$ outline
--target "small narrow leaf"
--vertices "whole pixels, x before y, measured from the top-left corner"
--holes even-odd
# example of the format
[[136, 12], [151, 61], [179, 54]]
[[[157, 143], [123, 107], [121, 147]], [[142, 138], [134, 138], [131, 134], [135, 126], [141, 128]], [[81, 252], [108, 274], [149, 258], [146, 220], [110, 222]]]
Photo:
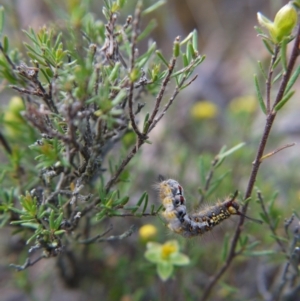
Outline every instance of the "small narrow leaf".
[[148, 202], [148, 194], [146, 194], [144, 205], [142, 212], [142, 213], [146, 213], [145, 212], [147, 208]]
[[271, 255], [278, 254], [278, 251], [272, 250], [264, 250], [260, 251], [252, 251], [248, 252], [248, 251], [243, 253], [244, 255], [249, 256], [262, 256]]
[[222, 251], [222, 260], [224, 263], [227, 257], [228, 252], [229, 240], [229, 236], [230, 235], [226, 234], [224, 239]]
[[274, 53], [273, 48], [272, 50], [272, 46], [271, 46], [269, 41], [265, 39], [262, 40], [266, 48], [272, 56]]
[[5, 18], [4, 9], [4, 8], [1, 4], [0, 9], [0, 36], [1, 36], [3, 31]]
[[7, 36], [4, 36], [3, 39], [3, 49], [4, 53], [7, 53], [9, 50], [9, 41]]
[[266, 74], [262, 65], [261, 61], [258, 61], [258, 65], [263, 76], [264, 76], [265, 80], [267, 80], [267, 74]]
[[198, 48], [198, 33], [196, 29], [194, 29], [192, 33], [192, 44], [194, 49], [197, 50]]
[[147, 192], [144, 192], [140, 198], [135, 206], [135, 207], [132, 211], [132, 213], [135, 213], [141, 205], [146, 197], [147, 196]]
[[245, 144], [246, 143], [242, 142], [228, 150], [226, 152], [220, 153], [218, 155], [219, 160], [221, 160], [226, 157], [227, 157], [244, 146]]
[[139, 35], [137, 39], [137, 43], [138, 42], [144, 39], [149, 36], [152, 31], [157, 27], [157, 21], [155, 20], [151, 20], [146, 27]]
[[294, 95], [295, 91], [291, 91], [287, 93], [282, 99], [275, 107], [274, 109], [276, 112], [280, 110], [290, 99], [293, 95]]
[[266, 115], [267, 113], [266, 107], [260, 90], [259, 85], [258, 79], [256, 75], [254, 75], [255, 86], [258, 100], [260, 106], [264, 114]]
[[156, 54], [168, 68], [169, 66], [169, 65], [167, 61], [162, 54], [161, 51], [157, 50], [156, 49]]
[[152, 12], [156, 10], [166, 3], [166, 1], [164, 0], [160, 0], [149, 7], [142, 12], [142, 16], [143, 16]]
[[55, 217], [55, 213], [54, 210], [51, 210], [51, 212], [49, 218], [49, 226], [51, 230], [58, 230], [56, 229], [55, 228], [55, 219], [54, 221]]
[[293, 74], [288, 82], [285, 92], [285, 94], [287, 94], [293, 86], [297, 79], [298, 79], [300, 72], [300, 65], [299, 65], [295, 72]]

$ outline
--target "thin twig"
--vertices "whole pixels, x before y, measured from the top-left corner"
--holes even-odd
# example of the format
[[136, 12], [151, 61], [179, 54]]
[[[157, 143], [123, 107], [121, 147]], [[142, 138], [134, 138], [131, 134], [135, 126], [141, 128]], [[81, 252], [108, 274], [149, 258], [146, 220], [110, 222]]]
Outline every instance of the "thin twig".
[[135, 225], [133, 225], [128, 229], [130, 230], [125, 231], [123, 234], [115, 236], [111, 236], [107, 238], [102, 238], [97, 241], [99, 242], [108, 241], [112, 241], [121, 240], [126, 238], [130, 236], [134, 233], [136, 229]]
[[154, 121], [154, 119], [159, 110], [162, 99], [165, 92], [166, 87], [170, 80], [172, 74], [175, 67], [176, 62], [176, 58], [174, 57], [173, 57], [170, 63], [167, 76], [164, 79], [161, 85], [161, 88], [156, 98], [155, 106], [150, 117], [148, 121], [149, 128], [148, 133], [152, 130], [153, 127], [151, 126]]
[[97, 235], [94, 237], [79, 241], [78, 243], [83, 244], [90, 244], [94, 243], [100, 239], [100, 238], [104, 236], [108, 233], [113, 229], [113, 227], [111, 224], [107, 230], [106, 230], [101, 234]]
[[[169, 108], [172, 104], [174, 100], [179, 93], [187, 78], [187, 72], [191, 70], [194, 66], [195, 61], [194, 60], [190, 63], [191, 64], [184, 69], [186, 69], [186, 73], [182, 78], [180, 82], [176, 87], [172, 95], [166, 105], [165, 105], [163, 110], [160, 115], [156, 118], [154, 119], [154, 117], [156, 116], [157, 112], [155, 114], [153, 118], [154, 120], [150, 121], [151, 117], [148, 122], [149, 126], [148, 134], [150, 132], [163, 117]], [[192, 83], [197, 77], [197, 74], [195, 77], [191, 79], [188, 83], [188, 85]], [[159, 106], [159, 105], [158, 103], [157, 110], [158, 112]]]
[[134, 233], [136, 229], [134, 225], [132, 225], [129, 229], [120, 235], [114, 236], [110, 236], [106, 238], [103, 238], [103, 236], [112, 230], [112, 226], [105, 232], [102, 234], [86, 240], [80, 241], [79, 242], [79, 243], [84, 244], [89, 244], [97, 242], [103, 242], [120, 240], [124, 239], [130, 236]]
[[[131, 43], [131, 54], [130, 71], [129, 78], [132, 76], [135, 70], [135, 65], [136, 45], [137, 39], [140, 19], [141, 13], [141, 2], [139, 1], [136, 8], [135, 13], [133, 24], [133, 29]], [[130, 83], [129, 93], [128, 100], [129, 115], [132, 127], [134, 131], [137, 135], [139, 139], [143, 139], [143, 135], [139, 130], [136, 123], [135, 118], [133, 111], [133, 98], [134, 84], [134, 80], [131, 80]]]
[[292, 144], [288, 144], [273, 151], [267, 154], [262, 157], [261, 157], [260, 161], [262, 161], [267, 158], [268, 158], [281, 151], [285, 149], [296, 145], [296, 143], [290, 143]]
[[39, 257], [32, 261], [31, 262], [30, 258], [27, 258], [25, 262], [22, 266], [13, 264], [10, 264], [9, 266], [14, 268], [18, 271], [22, 271], [26, 269], [28, 267], [32, 266], [42, 259], [45, 258], [47, 258], [47, 256], [43, 254], [44, 255], [39, 256]]
[[117, 217], [135, 217], [139, 218], [143, 216], [143, 217], [152, 216], [156, 216], [158, 214], [157, 210], [156, 212], [150, 213], [142, 213], [137, 215], [137, 214], [128, 213], [112, 215], [110, 216]]
[[269, 215], [266, 209], [263, 198], [260, 191], [257, 191], [257, 195], [260, 202], [261, 206], [262, 209], [266, 219], [267, 219], [268, 225], [276, 241], [280, 248], [283, 253], [286, 253], [285, 247], [284, 246], [280, 240], [278, 239], [275, 228], [270, 216]]

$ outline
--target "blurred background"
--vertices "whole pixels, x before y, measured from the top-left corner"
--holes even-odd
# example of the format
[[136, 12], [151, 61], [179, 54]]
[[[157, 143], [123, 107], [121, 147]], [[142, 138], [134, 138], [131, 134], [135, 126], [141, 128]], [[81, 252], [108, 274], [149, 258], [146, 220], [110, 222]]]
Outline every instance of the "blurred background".
[[[204, 185], [201, 179], [200, 161], [204, 163], [204, 168], [208, 173], [212, 159], [225, 144], [229, 149], [240, 142], [247, 143], [244, 147], [226, 160], [222, 166], [215, 171], [215, 177], [226, 176], [214, 194], [206, 201], [207, 205], [215, 204], [217, 199], [222, 199], [237, 189], [244, 194], [251, 170], [252, 163], [264, 125], [265, 119], [259, 108], [255, 93], [253, 74], [259, 74], [258, 60], [267, 68], [270, 57], [253, 27], [257, 25], [256, 13], [261, 12], [272, 20], [276, 12], [288, 1], [272, 0], [214, 0], [208, 1], [186, 0], [167, 0], [166, 4], [143, 20], [144, 27], [153, 17], [157, 20], [157, 26], [150, 36], [168, 58], [172, 52], [172, 44], [176, 36], [186, 37], [195, 28], [198, 32], [198, 50], [207, 57], [196, 72], [198, 76], [197, 80], [179, 96], [172, 108], [151, 134], [152, 145], [145, 145], [139, 155], [134, 158], [129, 167], [134, 176], [129, 184], [124, 188], [135, 203], [143, 191], [149, 192], [151, 203], [158, 205], [157, 193], [153, 187], [159, 174], [178, 180], [183, 185], [190, 210], [197, 208], [199, 196], [198, 188]], [[125, 240], [110, 243], [106, 242], [92, 246], [89, 251], [90, 259], [76, 264], [81, 275], [80, 279], [72, 279], [65, 275], [61, 278], [59, 271], [64, 270], [66, 274], [71, 273], [67, 265], [62, 269], [57, 267], [67, 263], [55, 258], [41, 261], [33, 267], [18, 273], [8, 267], [9, 263], [20, 263], [25, 260], [27, 250], [19, 236], [11, 236], [11, 229], [5, 228], [0, 230], [0, 274], [1, 300], [7, 301], [48, 300], [120, 300], [124, 301], [145, 300], [198, 300], [211, 276], [220, 268], [224, 260], [222, 250], [226, 239], [232, 237], [238, 218], [234, 216], [217, 230], [202, 238], [189, 240], [181, 239], [170, 234], [159, 217], [145, 217], [140, 219], [136, 218], [104, 220], [103, 229], [112, 223], [114, 234], [120, 233], [133, 224], [139, 228], [147, 224], [153, 225], [158, 232], [151, 239], [161, 243], [174, 238], [179, 240], [182, 252], [190, 257], [191, 265], [177, 269], [172, 279], [164, 283], [157, 277], [154, 266], [144, 259], [145, 239], [138, 231]], [[213, 292], [211, 300], [266, 300], [266, 290], [276, 288], [281, 279], [284, 261], [281, 254], [266, 257], [242, 256], [236, 260]], [[284, 232], [284, 222], [297, 208], [300, 198], [299, 180], [300, 176], [299, 144], [279, 153], [264, 162], [257, 181], [257, 186], [268, 200], [275, 191], [279, 192], [273, 211], [279, 218], [279, 231]], [[52, 24], [64, 25], [64, 17], [70, 6], [81, 2], [74, 0], [61, 1], [55, 0], [0, 0], [6, 11], [5, 33], [9, 36], [15, 47], [24, 48], [21, 42], [27, 39], [21, 30], [31, 27], [35, 29]], [[266, 151], [272, 151], [289, 143], [300, 142], [299, 90], [289, 104], [279, 113]], [[244, 227], [251, 240], [260, 242], [258, 250], [278, 250], [267, 225], [257, 225], [247, 221]], [[15, 94], [0, 82], [0, 103], [2, 110]], [[104, 20], [102, 13], [103, 1], [90, 0], [90, 11], [98, 18]], [[121, 19], [126, 19], [127, 15], [133, 14], [136, 1], [128, 1]], [[261, 208], [257, 202], [252, 202], [248, 214], [258, 219]], [[139, 47], [141, 53], [147, 48], [146, 40]], [[155, 2], [144, 0], [144, 8]], [[6, 160], [1, 149], [0, 160]]]

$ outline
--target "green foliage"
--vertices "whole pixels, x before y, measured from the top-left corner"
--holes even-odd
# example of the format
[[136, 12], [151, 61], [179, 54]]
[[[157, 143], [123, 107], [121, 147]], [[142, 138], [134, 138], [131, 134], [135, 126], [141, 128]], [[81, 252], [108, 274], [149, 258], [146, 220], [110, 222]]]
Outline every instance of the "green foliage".
[[[26, 63], [20, 61], [21, 53], [17, 50], [11, 50], [6, 35], [1, 45], [0, 72], [1, 78], [9, 83], [9, 87], [21, 94], [24, 98], [12, 99], [2, 121], [5, 130], [8, 162], [2, 169], [2, 180], [7, 174], [6, 184], [10, 185], [14, 177], [27, 177], [26, 183], [18, 185], [8, 197], [4, 189], [2, 192], [1, 209], [2, 214], [1, 225], [8, 223], [17, 227], [27, 236], [27, 244], [35, 243], [35, 248], [43, 250], [42, 256], [57, 256], [71, 231], [82, 231], [78, 220], [90, 219], [98, 223], [108, 217], [157, 215], [161, 207], [150, 206], [147, 192], [143, 193], [133, 204], [128, 196], [118, 189], [111, 188], [118, 183], [127, 183], [130, 179], [126, 166], [144, 143], [150, 143], [148, 135], [165, 113], [179, 92], [185, 88], [193, 71], [203, 60], [192, 45], [188, 44], [185, 51], [188, 55], [187, 67], [176, 66], [176, 59], [184, 48], [178, 37], [174, 43], [177, 52], [170, 62], [161, 54], [156, 56], [156, 44], [152, 42], [144, 53], [136, 56], [137, 43], [148, 36], [154, 26], [153, 22], [148, 23], [143, 32], [139, 30], [141, 16], [148, 14], [162, 5], [163, 0], [146, 9], [142, 9], [140, 1], [136, 7], [134, 20], [130, 16], [124, 25], [118, 24], [117, 18], [126, 1], [108, 1], [104, 3], [103, 11], [108, 23], [95, 19], [92, 14], [87, 12], [87, 3], [77, 6], [69, 5], [70, 15], [68, 31], [61, 30], [56, 27], [43, 27], [37, 31], [31, 28], [24, 32], [29, 41], [24, 43], [27, 51]], [[156, 98], [153, 108], [148, 108], [141, 133], [137, 121], [144, 106], [139, 95], [139, 90]], [[177, 86], [165, 109], [160, 108], [166, 85], [174, 78]], [[116, 142], [131, 133], [136, 143], [127, 145], [113, 158], [109, 153], [117, 147]], [[12, 149], [9, 144], [14, 142], [19, 143], [22, 135], [22, 143]], [[4, 11], [1, 7], [1, 33], [3, 28]], [[24, 155], [21, 151], [22, 147], [30, 149]], [[160, 59], [167, 64], [164, 69], [160, 65]], [[90, 212], [96, 209], [97, 212], [90, 218]], [[17, 216], [10, 222], [11, 213]], [[25, 128], [30, 135], [24, 135]], [[102, 167], [108, 163], [108, 170]], [[91, 186], [98, 187], [98, 193]]]
[[[120, 300], [128, 294], [132, 300], [157, 299], [156, 287], [166, 288], [171, 298], [207, 299], [210, 294], [218, 300], [240, 300], [241, 270], [252, 272], [267, 260], [277, 267], [285, 265], [284, 275], [273, 279], [274, 290], [269, 293], [283, 300], [299, 288], [299, 235], [294, 225], [299, 223], [296, 188], [288, 189], [295, 181], [296, 163], [285, 173], [272, 163], [272, 156], [290, 146], [278, 147], [278, 140], [269, 141], [270, 132], [276, 116], [282, 113], [294, 101], [300, 69], [296, 62], [300, 52], [293, 51], [297, 38], [294, 32], [297, 19], [292, 4], [279, 11], [273, 22], [259, 14], [260, 23], [267, 28], [267, 34], [260, 28], [256, 28], [269, 55], [269, 65], [265, 68], [265, 62], [258, 62], [260, 74], [254, 76], [255, 97], [246, 95], [230, 101], [228, 107], [220, 109], [210, 100], [200, 101], [191, 109], [187, 124], [181, 125], [182, 114], [188, 112], [188, 102], [173, 103], [177, 96], [195, 81], [194, 71], [206, 59], [198, 50], [198, 33], [195, 29], [185, 38], [176, 37], [168, 48], [169, 56], [153, 41], [144, 43], [158, 24], [155, 20], [146, 19], [166, 2], [158, 1], [145, 8], [139, 0], [127, 19], [125, 13], [131, 1], [119, 0], [105, 0], [102, 9], [104, 19], [91, 11], [91, 1], [69, 0], [64, 5], [65, 11], [48, 1], [53, 10], [64, 17], [62, 24], [46, 25], [37, 30], [30, 28], [21, 33], [25, 52], [10, 36], [5, 35], [5, 9], [0, 6], [0, 70], [1, 92], [13, 91], [19, 95], [11, 97], [9, 103], [0, 114], [0, 140], [4, 150], [0, 173], [0, 227], [12, 228], [14, 233], [23, 240], [26, 260], [23, 265], [10, 265], [21, 272], [44, 258], [57, 257], [58, 268], [63, 272], [68, 261], [77, 286], [83, 285], [94, 276], [105, 288], [103, 299]], [[163, 208], [162, 203], [154, 203], [152, 184], [160, 173], [174, 174], [184, 187], [187, 207], [209, 207], [238, 189], [240, 209], [238, 216], [229, 217], [235, 222], [225, 224], [221, 235], [216, 228], [214, 243], [183, 240], [166, 241], [165, 225], [158, 217]], [[152, 222], [150, 240], [129, 240], [137, 225]], [[165, 116], [166, 121], [157, 137], [151, 133]], [[264, 224], [256, 224], [247, 218], [249, 212], [250, 218], [260, 216]], [[276, 171], [283, 176], [280, 181], [270, 177]], [[250, 292], [252, 280], [244, 284], [246, 292]], [[265, 126], [257, 121], [262, 112]], [[223, 284], [218, 281], [226, 271]], [[77, 266], [87, 267], [84, 274]], [[266, 153], [266, 146], [276, 150]], [[24, 262], [20, 255], [15, 261]], [[67, 284], [69, 280], [65, 274], [63, 278]], [[251, 266], [253, 256], [257, 263]]]

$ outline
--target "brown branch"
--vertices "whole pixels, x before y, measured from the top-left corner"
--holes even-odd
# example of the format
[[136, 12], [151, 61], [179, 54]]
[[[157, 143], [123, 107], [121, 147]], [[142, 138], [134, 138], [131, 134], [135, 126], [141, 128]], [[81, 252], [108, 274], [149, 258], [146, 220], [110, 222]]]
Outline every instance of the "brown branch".
[[128, 100], [129, 114], [130, 119], [132, 127], [134, 131], [137, 135], [139, 139], [143, 139], [143, 135], [139, 130], [135, 120], [135, 117], [133, 111], [133, 98], [134, 84], [134, 80], [130, 79], [135, 71], [135, 63], [136, 47], [139, 25], [141, 13], [141, 2], [139, 1], [136, 8], [135, 13], [133, 24], [133, 29], [131, 43], [131, 53], [130, 72], [129, 76], [130, 80], [130, 84]]
[[[248, 199], [251, 196], [261, 162], [261, 159], [267, 143], [272, 126], [276, 116], [276, 111], [274, 111], [274, 107], [280, 102], [283, 96], [289, 79], [291, 75], [297, 59], [300, 53], [299, 51], [300, 35], [300, 26], [298, 27], [296, 38], [293, 47], [287, 70], [284, 74], [281, 83], [275, 100], [273, 105], [272, 112], [269, 112], [264, 130], [257, 152], [253, 165], [244, 199]], [[199, 300], [203, 301], [207, 300], [212, 290], [218, 281], [225, 272], [229, 267], [232, 261], [236, 255], [236, 249], [239, 238], [240, 237], [245, 218], [242, 214], [232, 240], [229, 252], [225, 263], [217, 273], [213, 277], [209, 282], [207, 286], [204, 291], [202, 298]], [[245, 214], [247, 210], [248, 204], [247, 204], [242, 208], [242, 213]]]
[[[186, 73], [182, 78], [180, 82], [176, 87], [173, 94], [170, 98], [167, 104], [165, 105], [163, 110], [159, 116], [155, 119], [154, 118], [156, 116], [157, 112], [155, 114], [153, 118], [154, 120], [152, 122], [148, 121], [149, 127], [148, 133], [151, 131], [162, 118], [165, 114], [169, 108], [172, 104], [174, 100], [181, 90], [188, 76], [188, 72], [194, 67], [195, 61], [194, 59], [190, 64], [190, 65], [186, 67], [184, 72], [186, 72]], [[191, 84], [197, 77], [197, 75], [196, 74], [186, 85], [186, 86]], [[159, 105], [158, 103], [157, 110], [158, 112], [159, 106]]]
[[155, 106], [150, 117], [148, 121], [148, 133], [151, 131], [154, 126], [151, 126], [154, 121], [154, 119], [158, 112], [160, 107], [160, 104], [161, 102], [166, 89], [167, 84], [169, 83], [170, 79], [175, 67], [176, 61], [176, 57], [173, 57], [171, 61], [168, 69], [168, 73], [162, 83], [161, 88], [156, 98]]

